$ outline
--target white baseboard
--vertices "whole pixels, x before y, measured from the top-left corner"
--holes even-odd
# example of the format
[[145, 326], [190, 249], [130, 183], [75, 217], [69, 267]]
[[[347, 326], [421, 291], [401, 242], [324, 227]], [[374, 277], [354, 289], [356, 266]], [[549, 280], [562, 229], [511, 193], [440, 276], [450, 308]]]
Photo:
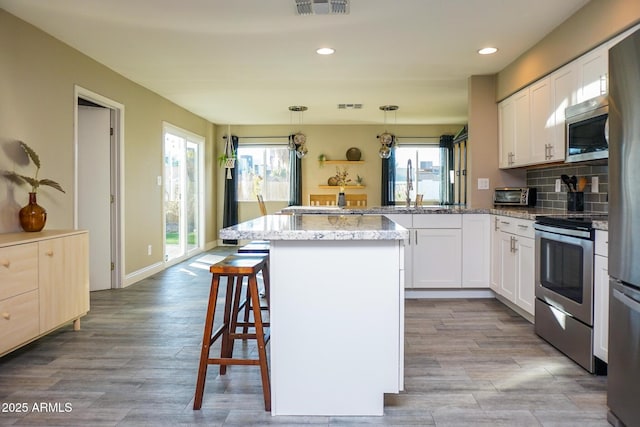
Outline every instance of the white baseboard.
[[496, 294], [490, 289], [410, 289], [405, 289], [405, 299], [439, 299], [472, 298], [495, 298]]
[[131, 285], [137, 282], [153, 275], [165, 269], [166, 267], [165, 263], [161, 262], [157, 262], [146, 267], [142, 269], [136, 271], [125, 276], [123, 284], [123, 288]]

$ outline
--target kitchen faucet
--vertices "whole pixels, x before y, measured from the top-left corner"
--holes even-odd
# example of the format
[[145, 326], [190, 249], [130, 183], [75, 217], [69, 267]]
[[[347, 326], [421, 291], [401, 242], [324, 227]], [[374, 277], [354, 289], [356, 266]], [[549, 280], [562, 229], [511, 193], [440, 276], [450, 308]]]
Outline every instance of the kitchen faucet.
[[413, 190], [412, 173], [412, 164], [411, 159], [408, 159], [407, 166], [407, 176], [406, 197], [406, 207], [410, 207], [411, 204], [410, 191]]

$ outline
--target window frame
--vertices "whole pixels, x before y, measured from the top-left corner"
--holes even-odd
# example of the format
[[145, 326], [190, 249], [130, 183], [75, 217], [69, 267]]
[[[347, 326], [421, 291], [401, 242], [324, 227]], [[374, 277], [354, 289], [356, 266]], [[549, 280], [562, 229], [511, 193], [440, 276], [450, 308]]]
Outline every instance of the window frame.
[[[263, 183], [259, 193], [252, 189], [250, 197], [242, 197], [247, 193], [243, 191], [243, 176], [241, 167], [243, 163], [241, 158], [242, 156], [241, 151], [244, 149], [263, 149], [263, 165], [266, 164], [266, 157], [267, 149], [280, 148], [285, 150], [289, 153], [287, 142], [282, 142], [277, 140], [259, 141], [248, 141], [240, 139], [238, 143], [236, 166], [238, 169], [238, 203], [256, 201], [257, 194], [261, 194], [265, 202], [288, 202], [290, 198], [291, 160], [289, 154], [285, 157], [287, 164], [287, 172], [286, 189], [287, 193], [285, 198], [279, 198], [275, 199], [269, 194], [268, 189], [263, 185], [267, 182], [266, 177], [266, 168], [263, 172], [262, 179]], [[267, 191], [265, 193], [265, 187]]]
[[[402, 141], [398, 141], [395, 150], [395, 160], [396, 158], [395, 172], [394, 205], [402, 205], [406, 204], [406, 190], [398, 191], [398, 185], [403, 183], [406, 189], [406, 165], [403, 165], [398, 157], [407, 158], [407, 156], [399, 156], [401, 150], [416, 148], [416, 153], [411, 158], [413, 171], [412, 176], [414, 185], [410, 195], [412, 201], [416, 199], [416, 194], [422, 194], [418, 192], [418, 176], [420, 159], [418, 150], [421, 148], [435, 148], [438, 152], [438, 158], [440, 155], [440, 150], [439, 139], [435, 137], [426, 137], [418, 141], [413, 139]], [[442, 179], [439, 179], [438, 194], [435, 199], [425, 197], [422, 204], [429, 205], [437, 205], [441, 203], [440, 196], [440, 189], [442, 185]], [[397, 178], [405, 175], [405, 180], [401, 181]], [[437, 166], [441, 171], [442, 165], [438, 164]], [[440, 157], [437, 162], [440, 163]]]

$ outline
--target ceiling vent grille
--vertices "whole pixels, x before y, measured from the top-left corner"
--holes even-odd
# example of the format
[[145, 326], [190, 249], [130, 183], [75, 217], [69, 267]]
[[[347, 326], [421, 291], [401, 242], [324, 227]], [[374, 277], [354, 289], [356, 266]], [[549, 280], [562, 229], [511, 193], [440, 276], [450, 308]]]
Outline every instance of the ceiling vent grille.
[[352, 104], [338, 104], [338, 109], [362, 109], [363, 105], [364, 104], [356, 104], [350, 103]]
[[349, 14], [349, 0], [295, 0], [297, 13], [300, 15], [318, 15], [341, 14]]

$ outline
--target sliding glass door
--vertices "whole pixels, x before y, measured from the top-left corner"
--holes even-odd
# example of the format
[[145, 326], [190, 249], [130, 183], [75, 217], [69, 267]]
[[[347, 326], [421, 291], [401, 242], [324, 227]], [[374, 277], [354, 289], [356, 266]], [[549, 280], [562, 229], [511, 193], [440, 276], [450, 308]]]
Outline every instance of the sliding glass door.
[[202, 149], [204, 142], [203, 138], [167, 124], [164, 125], [164, 207], [165, 229], [165, 261], [175, 261], [185, 258], [202, 247], [201, 225], [202, 219]]

